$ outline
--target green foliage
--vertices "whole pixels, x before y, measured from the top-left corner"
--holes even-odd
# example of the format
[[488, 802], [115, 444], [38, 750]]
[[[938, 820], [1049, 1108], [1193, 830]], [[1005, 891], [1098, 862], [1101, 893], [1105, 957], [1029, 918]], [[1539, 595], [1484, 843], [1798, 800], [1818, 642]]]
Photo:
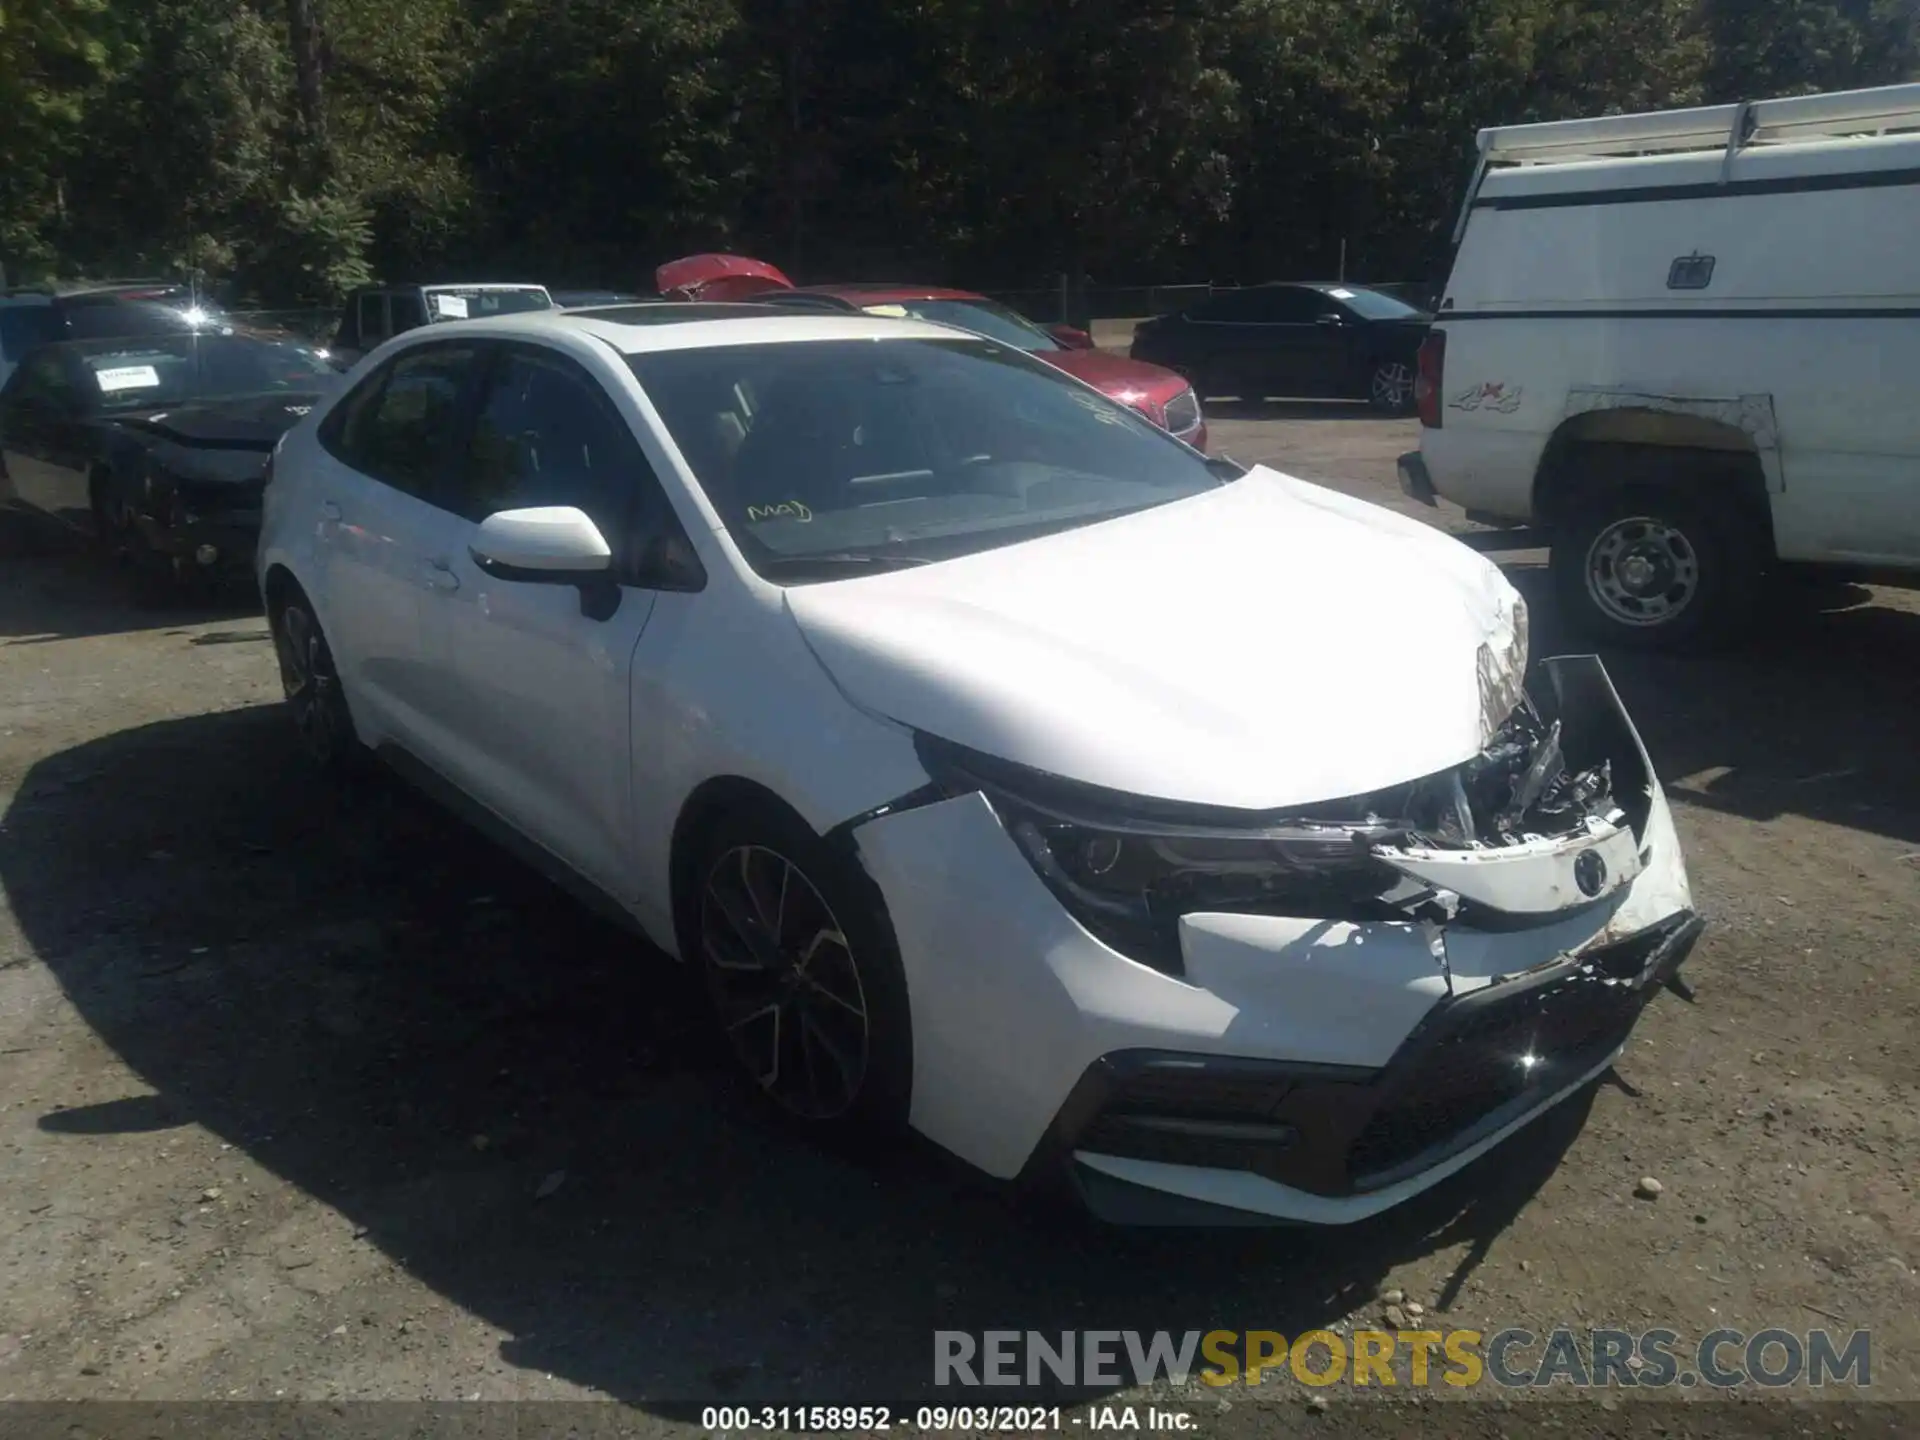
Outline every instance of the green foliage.
[[1113, 283], [1331, 272], [1419, 277], [1444, 264], [1447, 231], [1480, 126], [1902, 80], [1920, 76], [1920, 7], [1911, 0], [0, 0], [0, 260], [13, 272], [97, 267], [194, 270], [280, 303], [332, 298], [369, 276], [487, 271], [560, 283], [645, 285], [658, 261], [706, 247], [755, 251], [803, 274], [904, 275], [982, 285], [1042, 286], [1064, 271]]

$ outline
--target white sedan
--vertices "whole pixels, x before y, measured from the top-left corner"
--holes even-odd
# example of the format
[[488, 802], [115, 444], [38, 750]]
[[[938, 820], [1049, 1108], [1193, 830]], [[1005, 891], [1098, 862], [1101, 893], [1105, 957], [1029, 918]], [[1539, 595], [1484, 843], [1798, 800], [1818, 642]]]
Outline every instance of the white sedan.
[[277, 450], [257, 562], [292, 714], [314, 758], [331, 767], [376, 750], [704, 974], [721, 1034], [767, 1099], [807, 1127], [886, 1134], [910, 1126], [996, 1178], [1071, 1183], [1095, 1214], [1126, 1221], [1352, 1221], [1399, 1202], [1458, 1169], [1605, 1070], [1699, 933], [1675, 831], [1650, 762], [1600, 663], [1589, 656], [1540, 662], [1528, 693], [1526, 607], [1491, 563], [1418, 523], [1273, 471], [1207, 459], [1093, 390], [1009, 347], [921, 322], [682, 304], [522, 316], [417, 330], [382, 345]]

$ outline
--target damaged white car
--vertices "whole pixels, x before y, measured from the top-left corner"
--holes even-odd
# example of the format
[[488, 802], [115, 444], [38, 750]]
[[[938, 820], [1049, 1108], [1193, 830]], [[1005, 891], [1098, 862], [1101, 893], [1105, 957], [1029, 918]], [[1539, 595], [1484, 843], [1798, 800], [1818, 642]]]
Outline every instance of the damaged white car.
[[753, 1083], [796, 1120], [824, 1128], [915, 1129], [997, 1178], [1070, 1182], [1097, 1215], [1142, 1223], [1352, 1222], [1431, 1186], [1603, 1071], [1700, 931], [1668, 808], [1640, 740], [1597, 659], [1528, 660], [1526, 607], [1491, 563], [1426, 526], [1292, 478], [1209, 460], [1077, 381], [996, 343], [916, 322], [681, 304], [479, 321], [391, 341], [280, 447], [269, 487], [258, 567], [294, 715], [315, 758], [332, 765], [372, 747], [622, 913], [706, 978], [721, 1031]]

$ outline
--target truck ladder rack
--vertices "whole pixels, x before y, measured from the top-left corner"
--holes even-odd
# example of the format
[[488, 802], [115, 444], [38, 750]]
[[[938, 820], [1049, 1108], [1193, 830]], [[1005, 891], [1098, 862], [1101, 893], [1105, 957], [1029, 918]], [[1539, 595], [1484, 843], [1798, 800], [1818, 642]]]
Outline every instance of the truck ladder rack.
[[1524, 165], [1690, 152], [1724, 152], [1723, 178], [1737, 153], [1752, 146], [1920, 131], [1920, 82], [1875, 88], [1672, 110], [1485, 128], [1478, 133], [1478, 160], [1452, 237], [1457, 245], [1488, 168], [1495, 166]]

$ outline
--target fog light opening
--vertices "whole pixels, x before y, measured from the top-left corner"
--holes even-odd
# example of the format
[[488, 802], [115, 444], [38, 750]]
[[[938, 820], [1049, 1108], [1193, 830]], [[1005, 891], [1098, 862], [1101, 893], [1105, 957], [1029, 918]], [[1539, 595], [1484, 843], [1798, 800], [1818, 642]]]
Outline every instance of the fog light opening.
[[195, 562], [202, 567], [209, 567], [216, 563], [220, 555], [218, 548], [211, 544], [201, 544], [194, 551]]

